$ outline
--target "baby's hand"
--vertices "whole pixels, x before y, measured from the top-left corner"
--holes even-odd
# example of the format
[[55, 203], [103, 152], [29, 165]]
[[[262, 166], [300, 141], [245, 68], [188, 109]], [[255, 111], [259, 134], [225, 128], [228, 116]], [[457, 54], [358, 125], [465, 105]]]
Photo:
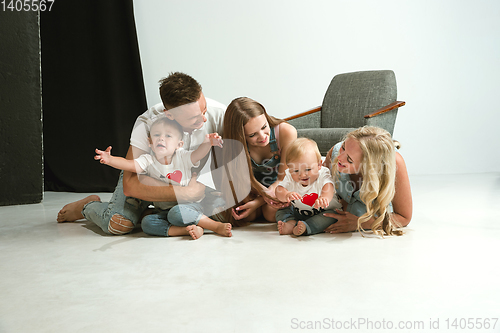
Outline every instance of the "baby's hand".
[[330, 201], [328, 198], [324, 197], [318, 197], [315, 202], [313, 206], [313, 208], [319, 209], [320, 208], [327, 208], [329, 205]]
[[301, 200], [302, 198], [302, 196], [296, 192], [288, 192], [286, 196], [286, 200], [289, 202], [293, 200]]
[[95, 149], [96, 154], [98, 154], [93, 158], [96, 160], [100, 160], [100, 163], [103, 164], [109, 164], [111, 158], [111, 154], [110, 154], [112, 147], [110, 146], [104, 151], [102, 151], [98, 149]]
[[206, 142], [210, 142], [211, 146], [217, 146], [221, 148], [222, 148], [223, 142], [222, 137], [216, 133], [210, 133], [212, 134], [207, 134], [205, 141]]

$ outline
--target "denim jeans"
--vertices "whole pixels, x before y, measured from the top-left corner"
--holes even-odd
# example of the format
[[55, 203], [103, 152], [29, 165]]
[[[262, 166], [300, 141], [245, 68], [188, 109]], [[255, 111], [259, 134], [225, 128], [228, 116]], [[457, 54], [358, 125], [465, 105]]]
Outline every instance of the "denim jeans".
[[156, 210], [155, 213], [148, 215], [143, 218], [141, 223], [142, 229], [145, 233], [150, 235], [168, 237], [168, 231], [171, 225], [182, 227], [190, 225], [197, 225], [199, 221], [204, 215], [209, 216], [215, 220], [220, 220], [220, 215], [213, 214], [215, 209], [224, 205], [224, 199], [208, 194], [201, 202], [183, 204], [179, 204], [167, 210]]
[[322, 232], [330, 225], [337, 222], [337, 220], [333, 218], [324, 216], [323, 213], [337, 213], [333, 210], [325, 210], [313, 216], [307, 216], [302, 214], [296, 210], [294, 210], [293, 205], [289, 205], [291, 206], [278, 210], [276, 213], [276, 220], [279, 221], [286, 222], [290, 220], [303, 221], [306, 227], [306, 231], [303, 235], [310, 235], [317, 234]]
[[138, 223], [143, 212], [152, 203], [131, 197], [126, 197], [123, 192], [123, 172], [122, 170], [117, 185], [109, 202], [105, 202], [93, 201], [86, 204], [82, 211], [83, 216], [88, 220], [96, 224], [107, 234], [111, 234], [108, 229], [110, 220], [116, 213], [131, 221], [136, 226]]

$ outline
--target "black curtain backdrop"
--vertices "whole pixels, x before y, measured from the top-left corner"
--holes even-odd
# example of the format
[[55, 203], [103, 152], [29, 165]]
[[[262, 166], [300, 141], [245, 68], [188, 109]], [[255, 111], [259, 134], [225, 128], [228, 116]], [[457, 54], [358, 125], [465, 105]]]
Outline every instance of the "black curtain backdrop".
[[113, 191], [119, 176], [119, 171], [93, 160], [95, 148], [104, 149], [109, 145], [113, 146], [112, 153], [117, 156], [125, 156], [129, 146], [129, 138], [136, 117], [147, 109], [134, 17], [132, 0], [94, 0], [78, 1], [67, 0], [54, 2], [51, 12], [41, 12], [42, 86], [44, 160], [44, 182], [46, 191], [90, 192]]

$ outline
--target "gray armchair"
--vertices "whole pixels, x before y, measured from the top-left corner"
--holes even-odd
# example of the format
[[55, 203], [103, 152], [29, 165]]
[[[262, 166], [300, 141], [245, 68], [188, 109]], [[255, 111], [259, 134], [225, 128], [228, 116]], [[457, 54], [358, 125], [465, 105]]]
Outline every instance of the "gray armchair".
[[378, 126], [387, 130], [392, 136], [396, 119], [398, 108], [406, 104], [401, 101], [396, 101], [397, 93], [396, 81], [394, 72], [390, 70], [367, 71], [348, 73], [336, 75], [332, 80], [325, 95], [322, 106], [304, 112], [284, 119], [296, 128], [299, 137], [307, 137], [316, 141], [322, 155], [325, 155], [334, 144], [341, 141], [344, 135], [356, 128], [366, 125]]

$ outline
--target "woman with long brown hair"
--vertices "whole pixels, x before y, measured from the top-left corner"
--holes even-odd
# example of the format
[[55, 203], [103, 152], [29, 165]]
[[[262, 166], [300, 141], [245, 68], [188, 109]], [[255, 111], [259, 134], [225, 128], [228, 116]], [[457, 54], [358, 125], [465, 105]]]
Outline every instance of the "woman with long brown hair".
[[293, 126], [280, 119], [268, 115], [264, 107], [259, 103], [247, 97], [241, 97], [233, 100], [226, 109], [224, 120], [224, 164], [225, 168], [223, 194], [229, 209], [225, 211], [225, 220], [239, 226], [243, 222], [248, 222], [257, 220], [261, 217], [270, 222], [275, 222], [275, 212], [284, 205], [275, 198], [275, 189], [279, 181], [284, 178], [286, 166], [285, 162], [285, 153], [287, 146], [297, 138], [297, 133]]

